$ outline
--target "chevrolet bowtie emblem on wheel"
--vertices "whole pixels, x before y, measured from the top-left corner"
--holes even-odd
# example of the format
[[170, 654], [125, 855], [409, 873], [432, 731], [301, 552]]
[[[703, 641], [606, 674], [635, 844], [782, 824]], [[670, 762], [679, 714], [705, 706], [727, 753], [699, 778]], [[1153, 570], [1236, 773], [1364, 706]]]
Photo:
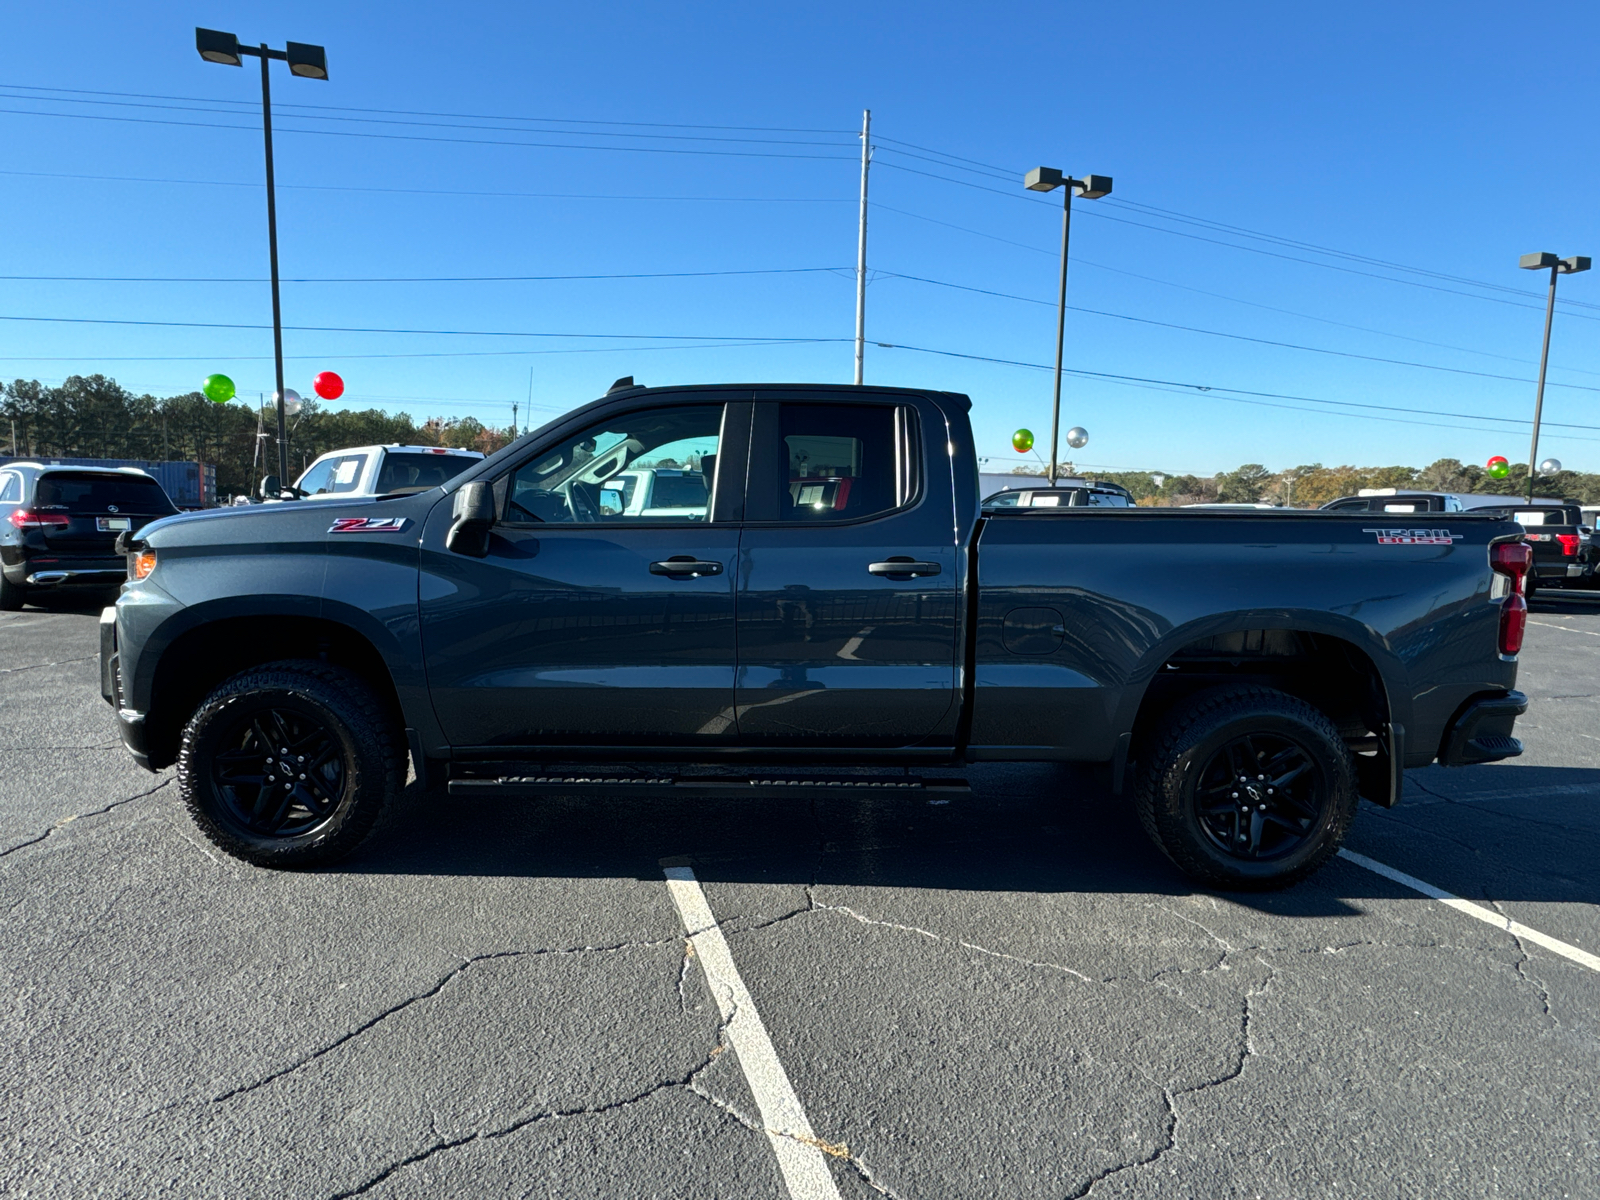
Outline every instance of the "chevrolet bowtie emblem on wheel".
[[1450, 545], [1455, 540], [1463, 539], [1465, 535], [1453, 533], [1447, 529], [1395, 529], [1367, 528], [1362, 531], [1376, 535], [1378, 544], [1383, 545]]
[[348, 517], [336, 519], [329, 529], [328, 533], [397, 533], [403, 530], [408, 523], [406, 518], [365, 518]]

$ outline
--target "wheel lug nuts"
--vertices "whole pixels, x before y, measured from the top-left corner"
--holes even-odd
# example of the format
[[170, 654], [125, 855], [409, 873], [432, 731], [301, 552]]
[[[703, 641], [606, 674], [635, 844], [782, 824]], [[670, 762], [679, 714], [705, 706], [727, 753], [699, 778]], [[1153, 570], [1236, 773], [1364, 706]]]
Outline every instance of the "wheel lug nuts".
[[1239, 799], [1239, 792], [1231, 792], [1232, 798]]
[[1263, 804], [1259, 806], [1259, 811], [1265, 811], [1267, 806]]
[[276, 777], [270, 774], [267, 778], [267, 782], [274, 782]]
[[303, 780], [307, 777], [303, 773], [299, 775], [299, 779]]

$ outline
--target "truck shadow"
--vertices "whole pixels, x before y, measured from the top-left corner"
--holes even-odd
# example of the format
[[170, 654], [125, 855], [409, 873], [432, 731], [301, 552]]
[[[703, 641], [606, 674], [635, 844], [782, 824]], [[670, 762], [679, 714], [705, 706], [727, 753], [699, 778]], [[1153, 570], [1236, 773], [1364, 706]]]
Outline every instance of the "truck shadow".
[[[1093, 769], [1063, 764], [994, 764], [969, 768], [973, 794], [933, 803], [921, 796], [837, 796], [768, 800], [697, 796], [665, 799], [555, 796], [536, 800], [461, 799], [413, 786], [389, 831], [336, 870], [355, 873], [660, 879], [662, 859], [687, 859], [702, 879], [746, 883], [855, 886], [1011, 893], [1075, 892], [1186, 895], [1199, 891], [1150, 844], [1125, 798], [1115, 797]], [[1600, 875], [1591, 868], [1600, 847], [1600, 769], [1496, 766], [1416, 772], [1403, 803], [1392, 811], [1362, 804], [1348, 847], [1466, 898], [1600, 903]], [[1284, 893], [1227, 893], [1235, 902], [1282, 916], [1358, 915], [1364, 898], [1416, 898], [1415, 892], [1343, 861]]]

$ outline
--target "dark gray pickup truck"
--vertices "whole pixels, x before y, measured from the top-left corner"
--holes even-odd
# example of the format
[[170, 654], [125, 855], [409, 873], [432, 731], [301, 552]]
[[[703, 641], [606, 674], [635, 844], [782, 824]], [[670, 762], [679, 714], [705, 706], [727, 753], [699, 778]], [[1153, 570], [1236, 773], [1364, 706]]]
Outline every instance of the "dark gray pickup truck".
[[[914, 770], [999, 760], [1100, 762], [1162, 850], [1189, 876], [1222, 888], [1279, 887], [1310, 874], [1339, 848], [1361, 797], [1392, 806], [1406, 766], [1487, 762], [1521, 753], [1511, 728], [1527, 702], [1513, 688], [1526, 609], [1521, 590], [1530, 555], [1519, 526], [1501, 517], [1439, 512], [1421, 520], [1371, 514], [1068, 507], [982, 512], [966, 396], [904, 389], [763, 385], [636, 388], [628, 381], [427, 492], [355, 501], [275, 504], [170, 517], [125, 538], [130, 580], [101, 623], [102, 687], [130, 752], [151, 770], [177, 762], [182, 795], [203, 832], [228, 853], [267, 866], [327, 863], [360, 844], [405, 783], [407, 756], [424, 785], [451, 796], [592, 792], [599, 798], [709, 790], [793, 795], [814, 788], [949, 795], [962, 781]], [[651, 469], [672, 473], [672, 490], [642, 509], [629, 492]]]

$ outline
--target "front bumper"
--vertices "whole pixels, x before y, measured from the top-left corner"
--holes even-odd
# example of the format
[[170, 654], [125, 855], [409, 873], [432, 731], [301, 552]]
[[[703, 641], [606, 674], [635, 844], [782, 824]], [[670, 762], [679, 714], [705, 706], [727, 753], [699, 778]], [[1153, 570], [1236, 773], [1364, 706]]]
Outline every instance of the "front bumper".
[[1445, 736], [1439, 762], [1446, 766], [1461, 766], [1493, 762], [1522, 755], [1523, 745], [1512, 733], [1516, 718], [1525, 713], [1528, 705], [1527, 696], [1517, 691], [1482, 695], [1469, 702], [1450, 726]]
[[124, 707], [118, 643], [115, 605], [102, 610], [99, 623], [100, 645], [100, 675], [102, 698], [116, 710], [119, 735], [125, 747], [139, 765], [153, 771], [148, 754], [144, 713]]

